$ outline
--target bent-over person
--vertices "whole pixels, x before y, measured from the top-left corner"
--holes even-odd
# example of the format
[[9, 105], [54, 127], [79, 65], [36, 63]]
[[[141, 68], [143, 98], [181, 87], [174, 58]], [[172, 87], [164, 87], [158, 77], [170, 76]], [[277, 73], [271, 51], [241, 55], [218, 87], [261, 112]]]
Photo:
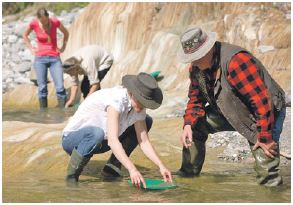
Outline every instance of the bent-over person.
[[70, 96], [67, 101], [65, 105], [66, 108], [72, 106], [74, 102], [77, 95], [79, 83], [78, 75], [84, 75], [83, 79], [80, 86], [83, 94], [83, 98], [85, 98], [89, 95], [98, 90], [100, 90], [100, 83], [103, 79], [111, 67], [113, 63], [113, 58], [112, 54], [102, 47], [98, 45], [89, 45], [79, 49], [69, 58], [65, 60], [63, 64], [63, 68], [64, 72], [70, 75], [71, 79], [71, 83]]
[[146, 114], [146, 108], [151, 109], [156, 109], [161, 105], [163, 98], [162, 92], [154, 78], [144, 72], [137, 75], [127, 75], [122, 78], [122, 86], [100, 90], [87, 97], [82, 103], [63, 131], [62, 144], [63, 148], [71, 157], [68, 166], [66, 181], [72, 183], [77, 182], [84, 167], [93, 155], [103, 153], [112, 150], [112, 154], [101, 172], [105, 176], [117, 177], [121, 176], [121, 164], [128, 170], [132, 183], [139, 187], [142, 182], [145, 188], [144, 179], [134, 164], [129, 157], [138, 144], [143, 152], [152, 162], [158, 166], [161, 174], [165, 181], [171, 182], [172, 178], [170, 172], [161, 161], [154, 150], [149, 139], [148, 133], [152, 125], [152, 118]]
[[267, 186], [276, 186], [282, 183], [282, 179], [279, 173], [280, 154], [279, 153], [279, 140], [282, 129], [285, 116], [285, 93], [281, 88], [271, 77], [260, 61], [248, 51], [238, 46], [222, 42], [216, 41], [216, 34], [212, 32], [206, 32], [199, 28], [194, 28], [188, 30], [181, 35], [181, 39], [182, 48], [178, 53], [178, 57], [182, 63], [189, 63], [190, 85], [188, 94], [189, 98], [184, 117], [184, 129], [180, 138], [183, 145], [182, 164], [180, 170], [176, 173], [181, 176], [195, 176], [200, 174], [205, 158], [206, 149], [205, 144], [209, 133], [214, 133], [220, 131], [237, 131], [245, 137], [249, 142], [255, 162], [255, 169], [257, 173], [257, 183]]

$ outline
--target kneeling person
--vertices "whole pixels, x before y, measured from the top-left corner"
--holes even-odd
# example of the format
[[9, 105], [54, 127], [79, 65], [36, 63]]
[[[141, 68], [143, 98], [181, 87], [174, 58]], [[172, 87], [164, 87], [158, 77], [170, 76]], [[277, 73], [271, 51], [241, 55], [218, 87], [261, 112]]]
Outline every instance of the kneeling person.
[[69, 182], [77, 182], [83, 168], [94, 154], [103, 153], [111, 149], [113, 153], [102, 171], [106, 175], [121, 176], [121, 163], [129, 172], [132, 183], [139, 186], [141, 182], [145, 186], [143, 177], [128, 157], [138, 144], [139, 144], [145, 155], [158, 166], [165, 181], [172, 181], [171, 173], [160, 160], [149, 141], [148, 134], [152, 124], [152, 118], [146, 114], [146, 108], [155, 109], [161, 105], [163, 97], [162, 92], [154, 78], [145, 73], [141, 73], [138, 75], [127, 75], [122, 78], [122, 86], [101, 90], [94, 93], [84, 100], [63, 131], [62, 144], [63, 148], [71, 157], [68, 167], [66, 180]]

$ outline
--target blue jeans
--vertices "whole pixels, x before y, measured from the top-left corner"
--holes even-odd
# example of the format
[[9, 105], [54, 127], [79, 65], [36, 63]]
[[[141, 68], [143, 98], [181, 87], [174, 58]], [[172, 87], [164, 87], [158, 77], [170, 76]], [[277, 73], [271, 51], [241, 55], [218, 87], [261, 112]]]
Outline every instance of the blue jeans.
[[76, 131], [70, 132], [67, 136], [63, 136], [62, 139], [62, 145], [64, 150], [65, 150], [70, 156], [74, 148], [75, 149], [76, 149], [78, 153], [82, 155], [84, 157], [92, 157], [95, 151], [100, 149], [102, 145], [102, 143], [104, 139], [104, 132], [101, 128], [95, 127], [85, 127]]
[[34, 62], [34, 67], [36, 71], [38, 87], [38, 94], [39, 98], [46, 98], [48, 94], [47, 86], [47, 82], [48, 68], [50, 69], [50, 73], [55, 85], [56, 90], [56, 94], [59, 100], [60, 99], [66, 99], [66, 93], [64, 88], [63, 73], [62, 64], [60, 58], [61, 57], [47, 56], [36, 56]]
[[275, 142], [278, 142], [280, 138], [281, 133], [283, 128], [283, 125], [286, 114], [286, 107], [285, 107], [278, 113], [280, 114], [276, 117], [274, 127], [272, 131], [272, 137]]
[[[89, 157], [89, 158], [93, 156], [93, 154], [98, 154], [106, 152], [110, 150], [110, 148], [108, 145], [108, 141], [104, 139], [104, 132], [101, 128], [95, 127], [86, 127], [80, 129], [76, 131], [71, 132], [65, 136], [62, 137], [62, 144], [63, 148], [67, 154], [71, 155], [73, 149], [76, 149], [79, 154], [84, 157]], [[135, 129], [133, 124], [125, 130], [119, 138], [119, 141], [124, 144], [126, 138], [131, 138], [132, 145], [126, 148], [125, 152], [130, 155], [137, 145], [138, 144]], [[147, 115], [146, 120], [147, 130], [149, 131], [152, 125], [152, 118]]]

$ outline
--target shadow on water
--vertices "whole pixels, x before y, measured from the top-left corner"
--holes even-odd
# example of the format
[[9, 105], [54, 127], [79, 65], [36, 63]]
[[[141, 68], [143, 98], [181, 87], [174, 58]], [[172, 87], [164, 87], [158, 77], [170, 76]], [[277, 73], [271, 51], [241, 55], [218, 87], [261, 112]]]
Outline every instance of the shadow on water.
[[4, 109], [2, 113], [2, 121], [13, 121], [32, 122], [46, 124], [52, 124], [61, 123], [63, 122], [73, 115], [76, 110], [77, 109], [73, 107], [71, 108], [64, 109], [56, 108], [49, 108], [45, 110], [31, 109], [22, 110], [12, 109]]

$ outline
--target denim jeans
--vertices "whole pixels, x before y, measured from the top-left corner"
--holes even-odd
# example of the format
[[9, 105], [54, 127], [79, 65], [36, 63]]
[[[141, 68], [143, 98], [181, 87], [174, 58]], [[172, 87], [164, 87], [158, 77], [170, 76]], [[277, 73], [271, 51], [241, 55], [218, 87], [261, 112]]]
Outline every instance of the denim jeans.
[[91, 157], [94, 153], [94, 151], [100, 149], [103, 141], [104, 139], [104, 132], [101, 128], [95, 127], [85, 127], [76, 131], [70, 132], [67, 136], [63, 136], [62, 139], [62, 145], [64, 150], [65, 150], [70, 156], [74, 148], [75, 149], [76, 149], [78, 153], [82, 155], [84, 157]]
[[275, 142], [278, 142], [280, 138], [281, 133], [283, 128], [283, 125], [286, 114], [286, 107], [285, 107], [278, 113], [280, 114], [276, 117], [274, 127], [272, 131], [272, 137]]
[[36, 56], [34, 62], [34, 67], [36, 71], [38, 87], [38, 94], [39, 98], [43, 98], [47, 97], [48, 93], [47, 86], [47, 82], [48, 68], [50, 69], [50, 73], [55, 85], [56, 90], [56, 94], [59, 99], [66, 99], [66, 93], [64, 88], [63, 73], [62, 64], [60, 58], [61, 57], [47, 56]]
[[[62, 137], [62, 143], [63, 149], [70, 155], [75, 148], [81, 156], [85, 157], [91, 157], [95, 154], [98, 154], [106, 152], [110, 150], [110, 148], [108, 145], [108, 140], [104, 140], [104, 132], [101, 128], [95, 127], [86, 127], [69, 133], [65, 136]], [[128, 148], [129, 150], [125, 150], [126, 153], [130, 152], [131, 153], [138, 143], [136, 138], [136, 134], [135, 129], [133, 124], [125, 130], [119, 138], [119, 141], [123, 144], [126, 138], [130, 138], [134, 143], [134, 145]], [[152, 125], [152, 118], [147, 114], [146, 119], [147, 130], [149, 131]]]

